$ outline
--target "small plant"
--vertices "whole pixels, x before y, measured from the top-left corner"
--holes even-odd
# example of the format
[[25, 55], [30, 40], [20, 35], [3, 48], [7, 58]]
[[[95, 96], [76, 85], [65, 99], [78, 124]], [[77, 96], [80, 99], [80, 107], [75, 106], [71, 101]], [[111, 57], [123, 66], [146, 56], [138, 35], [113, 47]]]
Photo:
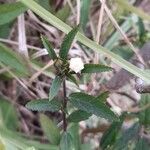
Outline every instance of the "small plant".
[[[63, 41], [59, 52], [59, 56], [57, 56], [54, 50], [49, 42], [46, 37], [42, 36], [41, 38], [44, 46], [47, 50], [51, 59], [54, 61], [53, 65], [55, 69], [56, 76], [51, 85], [49, 93], [49, 98], [45, 99], [35, 100], [28, 103], [26, 107], [34, 111], [51, 111], [49, 112], [62, 111], [63, 131], [62, 135], [59, 130], [45, 115], [41, 115], [40, 118], [41, 124], [43, 128], [45, 133], [52, 144], [59, 145], [61, 150], [70, 150], [75, 149], [74, 141], [72, 136], [68, 130], [68, 125], [72, 122], [78, 123], [80, 121], [88, 119], [91, 115], [95, 115], [106, 119], [111, 122], [113, 121], [117, 121], [118, 117], [110, 109], [105, 103], [108, 96], [108, 92], [101, 93], [100, 95], [96, 96], [89, 95], [85, 93], [81, 92], [71, 93], [68, 97], [67, 95], [66, 82], [66, 78], [78, 85], [78, 82], [75, 76], [77, 74], [92, 73], [96, 73], [110, 71], [113, 69], [110, 67], [98, 64], [83, 64], [81, 58], [71, 58], [71, 60], [68, 59], [68, 53], [70, 48], [79, 29], [79, 25], [69, 32], [66, 36]], [[63, 97], [60, 101], [57, 97], [58, 92], [62, 85], [63, 89]], [[68, 104], [75, 108], [71, 114], [68, 114]], [[47, 129], [46, 125], [52, 128]], [[50, 132], [46, 131], [50, 130]]]

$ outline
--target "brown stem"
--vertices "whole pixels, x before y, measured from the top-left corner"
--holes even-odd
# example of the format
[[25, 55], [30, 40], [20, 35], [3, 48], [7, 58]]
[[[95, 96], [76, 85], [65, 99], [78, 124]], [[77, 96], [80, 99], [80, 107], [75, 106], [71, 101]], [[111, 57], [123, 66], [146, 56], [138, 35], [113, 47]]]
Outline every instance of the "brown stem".
[[63, 97], [64, 95], [63, 100], [63, 108], [62, 112], [63, 122], [63, 130], [66, 131], [67, 127], [67, 122], [66, 115], [65, 110], [66, 112], [67, 102], [66, 89], [66, 81], [64, 78], [63, 85]]

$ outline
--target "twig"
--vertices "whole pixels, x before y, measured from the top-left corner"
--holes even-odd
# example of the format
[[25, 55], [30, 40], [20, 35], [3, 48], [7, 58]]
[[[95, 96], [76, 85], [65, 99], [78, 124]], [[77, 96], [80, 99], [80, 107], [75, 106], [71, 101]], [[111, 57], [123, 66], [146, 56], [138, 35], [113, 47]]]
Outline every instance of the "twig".
[[[100, 42], [100, 38], [101, 34], [102, 24], [104, 13], [105, 0], [104, 0], [101, 5], [101, 8], [99, 12], [99, 18], [97, 28], [96, 41], [96, 43], [99, 43]], [[99, 63], [99, 54], [97, 53], [95, 53], [95, 63]]]
[[[133, 46], [133, 45], [129, 40], [127, 36], [124, 32], [120, 27], [115, 19], [111, 13], [108, 7], [107, 6], [106, 4], [104, 7], [106, 13], [111, 21], [115, 27], [121, 34], [123, 37], [125, 41], [134, 52], [141, 63], [145, 64], [145, 61], [144, 63], [143, 59], [139, 54], [139, 50]], [[103, 1], [105, 0], [100, 0], [101, 3], [105, 2]]]
[[[18, 82], [26, 91], [30, 93], [30, 95], [34, 96], [32, 97], [37, 97], [33, 92], [29, 90], [27, 86], [12, 72], [10, 71], [12, 70], [7, 69], [7, 72], [15, 78]], [[2, 63], [0, 61], [0, 67], [1, 65], [4, 69], [6, 66]]]
[[19, 48], [19, 52], [27, 57], [30, 57], [28, 55], [28, 51], [26, 43], [26, 36], [25, 27], [25, 23], [24, 14], [21, 14], [18, 18], [18, 34]]
[[81, 4], [80, 0], [76, 0], [77, 6], [77, 22], [76, 20], [77, 24], [77, 26], [80, 22], [80, 8]]
[[137, 100], [132, 96], [124, 92], [116, 92], [117, 94], [122, 95], [127, 97], [135, 103], [137, 103]]
[[68, 4], [74, 16], [75, 16], [75, 11], [72, 4], [70, 0], [66, 0], [66, 1]]
[[42, 74], [42, 72], [52, 65], [54, 63], [51, 61], [49, 61], [47, 65], [44, 66], [44, 67], [39, 70], [37, 70], [39, 71], [34, 74], [33, 75], [29, 80], [29, 83], [33, 82], [38, 76]]
[[128, 109], [127, 111], [130, 112], [137, 113], [145, 110], [149, 108], [150, 108], [150, 103], [149, 103], [144, 106], [140, 108], [141, 107], [133, 107]]
[[[11, 44], [13, 45], [17, 45], [18, 47], [19, 43], [18, 42], [7, 39], [0, 38], [0, 42]], [[40, 51], [42, 50], [42, 48], [34, 47], [36, 46], [27, 45], [27, 49], [28, 48]]]

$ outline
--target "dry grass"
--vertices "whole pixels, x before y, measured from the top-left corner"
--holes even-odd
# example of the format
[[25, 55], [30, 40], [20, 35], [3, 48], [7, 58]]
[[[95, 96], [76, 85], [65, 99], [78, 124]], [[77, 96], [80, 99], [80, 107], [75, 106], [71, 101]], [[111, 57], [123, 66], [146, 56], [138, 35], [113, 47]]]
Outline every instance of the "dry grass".
[[[25, 113], [30, 119], [28, 120], [24, 117], [22, 117], [21, 122], [23, 131], [29, 134], [31, 127], [33, 132], [40, 128], [34, 125], [30, 121], [36, 116], [31, 112], [27, 111], [23, 105], [22, 107], [21, 100], [24, 105], [27, 99], [43, 98], [48, 97], [48, 91], [49, 87], [54, 76], [49, 69], [52, 64], [52, 62], [47, 55], [47, 52], [43, 48], [40, 38], [40, 34], [46, 35], [51, 42], [58, 53], [60, 46], [62, 40], [64, 36], [64, 34], [60, 32], [54, 27], [46, 23], [32, 12], [29, 9], [28, 12], [18, 17], [18, 22], [15, 22], [7, 39], [0, 38], [0, 42], [7, 43], [11, 47], [24, 55], [30, 59], [29, 64], [31, 72], [30, 77], [21, 79], [16, 76], [10, 69], [3, 64], [0, 64], [1, 68], [0, 73], [1, 74], [7, 71], [11, 74], [14, 79], [12, 79], [18, 82], [25, 91], [16, 89], [19, 86], [14, 86], [14, 90], [18, 90], [19, 94], [17, 93], [13, 96], [17, 98], [16, 102], [18, 106], [19, 104], [20, 113]], [[144, 64], [144, 60], [142, 58], [139, 54], [138, 49], [134, 47], [127, 35], [121, 28], [117, 22], [111, 11], [112, 8], [108, 7], [107, 1], [103, 0], [100, 0], [98, 5], [96, 1], [92, 1], [91, 15], [90, 16], [86, 31], [87, 36], [94, 39], [98, 43], [104, 44], [104, 41], [111, 35], [106, 33], [107, 27], [111, 27], [111, 31], [115, 29], [121, 34], [124, 40], [127, 44], [134, 52], [140, 61]], [[94, 95], [99, 93], [105, 90], [102, 83], [106, 80], [108, 81], [114, 74], [113, 72], [94, 76], [93, 75], [92, 80], [84, 78], [82, 84], [81, 82], [80, 88], [84, 83], [84, 89], [89, 93]], [[70, 49], [69, 57], [73, 57], [78, 56], [82, 58], [86, 63], [93, 61], [94, 63], [103, 62], [107, 64], [107, 58], [101, 58], [98, 54], [94, 54], [90, 51], [85, 52], [84, 48], [78, 43], [75, 43], [71, 50]], [[115, 96], [111, 94], [108, 102], [110, 106], [118, 106], [124, 110], [136, 103], [127, 96], [121, 95], [116, 93]], [[65, 0], [63, 4], [68, 3], [71, 9], [71, 13], [67, 21], [68, 23], [73, 24], [80, 24], [80, 15], [81, 0], [76, 0], [76, 4], [73, 4], [71, 0]], [[80, 89], [73, 84], [68, 81], [67, 82], [69, 92], [74, 90], [79, 91]], [[0, 88], [0, 95], [5, 96], [9, 99], [12, 99], [11, 95], [6, 95], [5, 92], [7, 89]], [[41, 68], [39, 68], [31, 62], [31, 59], [35, 60], [44, 64]], [[130, 82], [130, 89], [127, 87], [130, 91], [128, 94], [134, 93], [135, 96], [138, 96], [134, 92], [134, 86]], [[127, 88], [118, 90], [120, 91], [127, 92]], [[1, 80], [1, 84], [5, 87], [5, 82]], [[135, 111], [132, 108], [128, 111]], [[110, 61], [110, 65], [114, 66], [113, 65]], [[54, 117], [58, 115], [60, 114], [55, 114]], [[104, 37], [104, 35], [108, 35]]]

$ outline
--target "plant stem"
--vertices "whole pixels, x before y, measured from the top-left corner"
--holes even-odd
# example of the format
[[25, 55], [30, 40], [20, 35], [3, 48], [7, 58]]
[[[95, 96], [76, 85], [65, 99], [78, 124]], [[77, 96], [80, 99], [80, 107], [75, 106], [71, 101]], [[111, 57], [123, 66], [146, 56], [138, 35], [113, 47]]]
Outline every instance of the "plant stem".
[[66, 112], [67, 102], [66, 89], [66, 79], [64, 79], [63, 84], [63, 107], [62, 111], [63, 123], [63, 130], [66, 131], [67, 127], [67, 122], [66, 115], [65, 110]]
[[[124, 69], [128, 71], [136, 76], [149, 83], [150, 81], [150, 76], [147, 72], [143, 71], [137, 67], [125, 60], [121, 57], [110, 51], [100, 45], [97, 44], [93, 41], [89, 39], [79, 32], [78, 33], [76, 37], [77, 40], [88, 47], [101, 54], [107, 55], [107, 57], [111, 58], [112, 61], [117, 64]], [[68, 33], [72, 28], [53, 15], [40, 6], [39, 4], [32, 0], [20, 0], [21, 2], [27, 6], [33, 11], [49, 23], [56, 27], [65, 33]]]

